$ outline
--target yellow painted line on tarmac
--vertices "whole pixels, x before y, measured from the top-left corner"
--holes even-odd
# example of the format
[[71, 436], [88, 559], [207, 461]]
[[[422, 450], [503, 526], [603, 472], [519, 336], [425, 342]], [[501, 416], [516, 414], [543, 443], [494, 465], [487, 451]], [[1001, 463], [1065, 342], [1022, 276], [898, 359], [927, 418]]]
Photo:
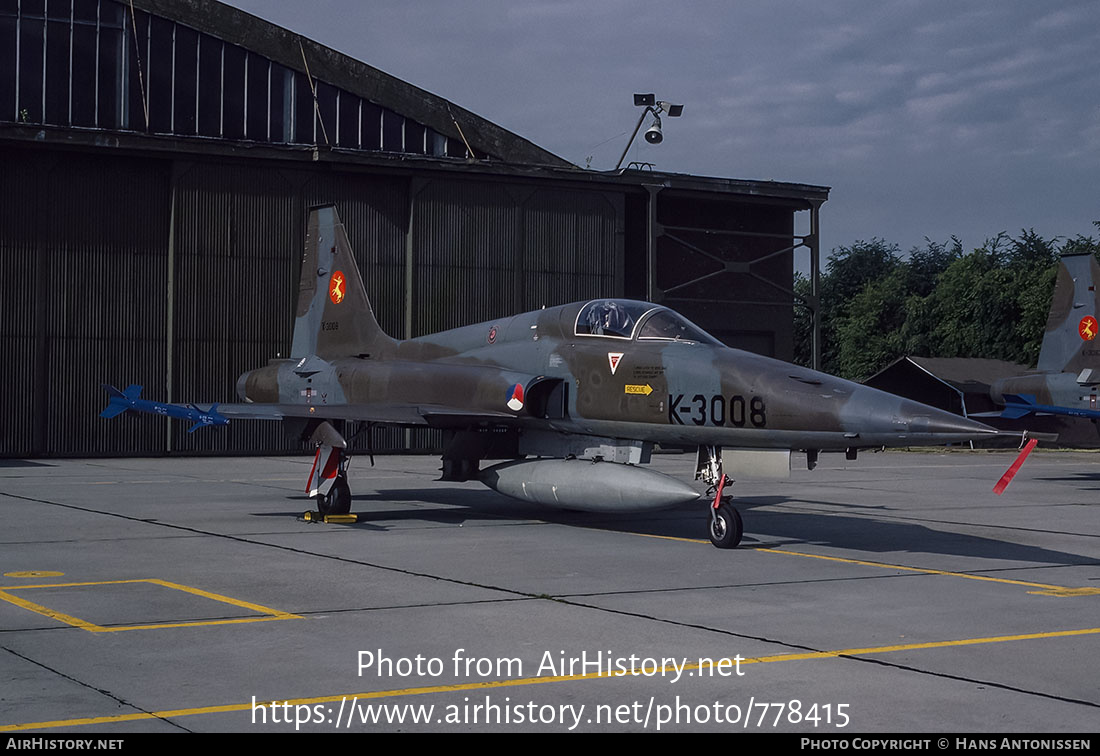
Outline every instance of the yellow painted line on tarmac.
[[1049, 590], [1029, 591], [1028, 593], [1036, 595], [1046, 595], [1064, 597], [1070, 597], [1100, 595], [1100, 588], [1087, 587], [1079, 588], [1072, 588], [1054, 587]]
[[[892, 653], [907, 651], [1093, 635], [1100, 634], [1100, 627], [1084, 629], [882, 646], [841, 649], [830, 651], [795, 653], [746, 658], [715, 659], [706, 664], [688, 664], [678, 669], [685, 671], [716, 667], [724, 663], [727, 671], [735, 670], [737, 662], [741, 665], [810, 660]], [[587, 680], [662, 672], [675, 672], [674, 666], [638, 668], [622, 674], [603, 672], [585, 674], [519, 678], [399, 689], [271, 701], [280, 705], [297, 706], [344, 702], [354, 698], [364, 700], [490, 689]], [[124, 722], [250, 711], [255, 708], [266, 707], [269, 700], [255, 702], [115, 715], [0, 725], [0, 732], [109, 724]]]
[[709, 540], [696, 539], [692, 538], [670, 536], [645, 533], [634, 533], [633, 535], [644, 537], [657, 539], [691, 543], [703, 543], [710, 544]]
[[102, 631], [100, 627], [84, 620], [63, 613], [33, 602], [28, 601], [8, 593], [7, 590], [0, 589], [0, 599], [22, 608], [78, 628], [93, 632]]
[[[933, 575], [947, 576], [987, 582], [1001, 583], [1039, 589], [1027, 592], [1030, 594], [1063, 597], [1075, 597], [1100, 595], [1100, 588], [1088, 587], [1075, 588], [966, 573], [855, 559], [783, 550], [764, 547], [751, 547], [746, 550], [829, 561]], [[697, 539], [642, 533], [638, 533], [640, 536], [674, 541], [709, 544], [709, 540]]]
[[261, 613], [270, 615], [277, 619], [284, 619], [301, 618], [300, 616], [267, 607], [199, 589], [158, 579], [150, 579], [145, 581], [178, 590], [184, 591], [216, 601], [227, 603]]
[[64, 575], [64, 572], [54, 571], [49, 571], [33, 570], [31, 571], [20, 571], [3, 573], [5, 577], [22, 578], [47, 577], [59, 577]]
[[[193, 587], [158, 579], [151, 578], [107, 581], [58, 583], [0, 587], [0, 599], [25, 609], [87, 631], [99, 633], [119, 632], [133, 630], [158, 629], [251, 623], [301, 618], [300, 616]], [[152, 584], [184, 592], [251, 611], [264, 616], [227, 619], [129, 625], [106, 627], [51, 609], [46, 606], [13, 595], [10, 591], [55, 588], [86, 587], [133, 584], [139, 583]]]
[[1100, 595], [1100, 588], [1070, 588], [1054, 585], [974, 574], [870, 561], [760, 547], [756, 551], [830, 561], [926, 574], [955, 577], [979, 581], [1000, 583], [1040, 589], [1028, 592], [1040, 595], [1069, 596]]

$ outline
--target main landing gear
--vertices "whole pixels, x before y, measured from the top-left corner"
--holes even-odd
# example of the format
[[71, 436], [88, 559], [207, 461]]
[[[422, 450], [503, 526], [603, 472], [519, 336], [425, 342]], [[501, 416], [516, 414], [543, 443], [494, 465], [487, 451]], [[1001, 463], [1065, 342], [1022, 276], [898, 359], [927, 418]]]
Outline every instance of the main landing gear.
[[322, 421], [313, 431], [311, 441], [317, 445], [309, 480], [306, 487], [306, 493], [316, 501], [318, 513], [323, 516], [338, 515], [346, 515], [350, 512], [352, 500], [347, 473], [350, 458], [347, 453], [348, 444], [336, 429], [327, 421]]
[[710, 446], [699, 448], [697, 478], [701, 478], [708, 484], [707, 495], [710, 499], [708, 533], [711, 542], [716, 548], [729, 549], [735, 548], [741, 541], [743, 534], [743, 523], [740, 513], [732, 505], [732, 497], [723, 494], [727, 485], [734, 482], [723, 474], [720, 449]]
[[322, 515], [346, 515], [350, 513], [352, 501], [350, 486], [347, 479], [347, 462], [345, 457], [340, 464], [340, 469], [332, 485], [327, 494], [321, 494], [316, 498], [318, 511]]

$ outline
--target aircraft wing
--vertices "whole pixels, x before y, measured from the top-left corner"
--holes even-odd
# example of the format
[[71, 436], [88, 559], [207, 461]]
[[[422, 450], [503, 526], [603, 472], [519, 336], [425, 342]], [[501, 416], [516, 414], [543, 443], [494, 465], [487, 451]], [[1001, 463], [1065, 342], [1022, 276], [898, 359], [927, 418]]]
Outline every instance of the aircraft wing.
[[[519, 419], [514, 413], [481, 409], [473, 412], [440, 405], [411, 403], [336, 404], [288, 403], [202, 403], [176, 404], [140, 399], [141, 386], [132, 385], [123, 391], [105, 385], [109, 398], [109, 405], [101, 414], [105, 417], [112, 417], [127, 411], [166, 416], [193, 422], [191, 430], [210, 425], [225, 425], [232, 419], [275, 420], [297, 419], [349, 420], [404, 425], [423, 425], [439, 428], [467, 427], [480, 424], [495, 425], [515, 424]], [[210, 406], [206, 411], [201, 406]]]
[[464, 427], [481, 423], [496, 424], [514, 424], [518, 419], [514, 413], [482, 410], [474, 413], [436, 405], [387, 403], [383, 404], [345, 404], [323, 405], [247, 403], [218, 404], [218, 412], [228, 418], [267, 420], [279, 420], [293, 418], [363, 421], [404, 425], [424, 425], [441, 428], [450, 427]]

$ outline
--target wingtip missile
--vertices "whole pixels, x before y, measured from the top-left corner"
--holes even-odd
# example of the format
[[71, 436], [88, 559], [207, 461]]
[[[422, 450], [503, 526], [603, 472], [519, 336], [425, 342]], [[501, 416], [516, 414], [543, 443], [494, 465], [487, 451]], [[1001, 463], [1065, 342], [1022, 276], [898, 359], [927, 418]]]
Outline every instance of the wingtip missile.
[[108, 384], [102, 384], [109, 396], [109, 403], [99, 416], [106, 418], [111, 418], [129, 411], [166, 416], [190, 421], [194, 424], [187, 431], [192, 432], [203, 427], [228, 425], [229, 419], [216, 411], [219, 404], [213, 404], [209, 409], [204, 411], [194, 404], [180, 405], [141, 399], [140, 395], [143, 387], [137, 384], [130, 384], [124, 392]]
[[1095, 420], [1100, 418], [1100, 410], [1053, 405], [1039, 404], [1036, 396], [1031, 394], [1004, 394], [1003, 398], [1005, 407], [1001, 414], [1002, 419], [1018, 419], [1034, 413], [1035, 414], [1055, 415], [1086, 418]]

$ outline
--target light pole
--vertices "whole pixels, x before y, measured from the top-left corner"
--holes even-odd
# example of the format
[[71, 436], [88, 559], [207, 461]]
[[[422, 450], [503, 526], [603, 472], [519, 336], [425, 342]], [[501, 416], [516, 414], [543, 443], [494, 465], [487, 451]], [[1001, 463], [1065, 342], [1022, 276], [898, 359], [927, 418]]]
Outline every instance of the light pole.
[[682, 115], [683, 105], [669, 103], [665, 101], [656, 101], [653, 93], [647, 94], [634, 94], [634, 106], [645, 108], [614, 170], [619, 170], [647, 114], [653, 113], [654, 121], [645, 134], [645, 140], [651, 144], [660, 144], [663, 140], [662, 126], [660, 116], [662, 112], [666, 113], [671, 117], [678, 117]]

